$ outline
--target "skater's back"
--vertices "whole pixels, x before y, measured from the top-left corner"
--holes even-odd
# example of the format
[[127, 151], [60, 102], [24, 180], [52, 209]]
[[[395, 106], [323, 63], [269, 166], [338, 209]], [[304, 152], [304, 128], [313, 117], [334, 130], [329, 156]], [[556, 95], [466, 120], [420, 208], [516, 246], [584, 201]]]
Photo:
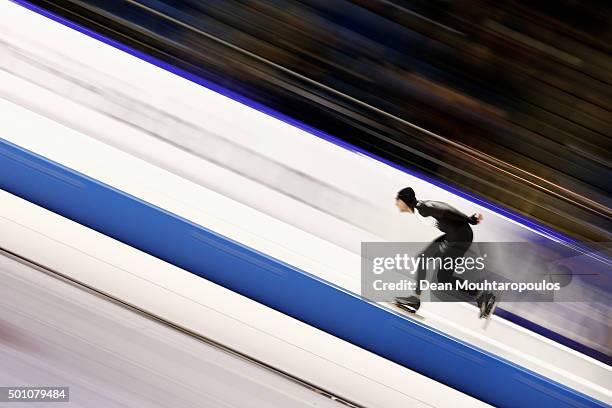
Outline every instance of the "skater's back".
[[447, 239], [450, 241], [471, 241], [472, 234], [470, 225], [476, 225], [479, 221], [477, 215], [468, 216], [455, 208], [444, 202], [428, 200], [418, 201], [415, 206], [421, 216], [426, 217], [430, 216], [436, 219], [436, 227], [441, 231], [448, 235]]

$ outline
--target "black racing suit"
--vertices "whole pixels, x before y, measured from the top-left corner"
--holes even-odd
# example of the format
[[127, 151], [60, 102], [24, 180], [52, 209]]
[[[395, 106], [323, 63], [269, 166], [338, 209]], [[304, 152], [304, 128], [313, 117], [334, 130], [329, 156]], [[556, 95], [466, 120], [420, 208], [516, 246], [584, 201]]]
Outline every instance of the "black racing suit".
[[[478, 224], [475, 216], [468, 216], [451, 206], [445, 203], [436, 201], [418, 201], [416, 207], [420, 215], [424, 217], [432, 217], [436, 219], [436, 227], [444, 233], [430, 244], [422, 253], [424, 257], [438, 257], [442, 259], [442, 267], [438, 269], [437, 276], [438, 283], [452, 283], [454, 288], [455, 282], [462, 279], [455, 276], [453, 268], [445, 268], [444, 258], [458, 258], [464, 256], [471, 245], [473, 238], [473, 233], [470, 225]], [[418, 281], [426, 279], [426, 268], [419, 268], [417, 274]], [[473, 297], [477, 296], [478, 291], [466, 291], [467, 294]], [[421, 289], [417, 286], [417, 294], [421, 293]], [[452, 264], [455, 264], [454, 259]]]

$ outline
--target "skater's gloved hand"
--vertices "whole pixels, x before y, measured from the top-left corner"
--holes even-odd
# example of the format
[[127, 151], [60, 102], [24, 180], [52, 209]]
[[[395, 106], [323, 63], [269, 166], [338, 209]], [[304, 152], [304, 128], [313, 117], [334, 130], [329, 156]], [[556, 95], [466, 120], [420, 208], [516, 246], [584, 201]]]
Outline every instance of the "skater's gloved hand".
[[470, 217], [472, 221], [471, 224], [475, 225], [480, 223], [483, 219], [483, 215], [480, 213], [475, 213]]

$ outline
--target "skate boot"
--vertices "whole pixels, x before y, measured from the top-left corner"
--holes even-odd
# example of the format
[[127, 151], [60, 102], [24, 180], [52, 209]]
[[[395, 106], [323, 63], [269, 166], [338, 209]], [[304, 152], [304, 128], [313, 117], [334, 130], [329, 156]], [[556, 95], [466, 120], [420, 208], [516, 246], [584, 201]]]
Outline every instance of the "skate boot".
[[485, 310], [487, 295], [487, 293], [483, 291], [478, 295], [476, 299], [477, 305], [479, 309], [479, 318], [482, 318], [484, 314]]
[[493, 294], [490, 294], [487, 300], [487, 302], [485, 308], [485, 312], [483, 317], [486, 318], [490, 317], [491, 314], [493, 310], [497, 300], [497, 296]]
[[477, 302], [480, 312], [479, 318], [488, 318], [492, 311], [496, 301], [496, 296], [492, 293], [484, 293], [478, 297]]
[[395, 297], [395, 304], [399, 307], [411, 313], [416, 313], [419, 309], [421, 302], [419, 297], [413, 296], [408, 297]]

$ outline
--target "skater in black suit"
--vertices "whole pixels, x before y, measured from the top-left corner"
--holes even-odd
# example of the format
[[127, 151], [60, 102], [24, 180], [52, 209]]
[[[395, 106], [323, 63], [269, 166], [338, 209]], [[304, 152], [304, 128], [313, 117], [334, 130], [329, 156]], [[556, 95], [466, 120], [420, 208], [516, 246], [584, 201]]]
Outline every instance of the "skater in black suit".
[[[422, 217], [433, 217], [436, 221], [436, 226], [443, 234], [431, 243], [423, 252], [424, 257], [457, 258], [464, 256], [473, 241], [473, 234], [471, 226], [479, 224], [483, 219], [482, 214], [475, 214], [468, 216], [455, 208], [445, 203], [437, 201], [428, 201], [417, 200], [413, 188], [407, 187], [398, 192], [396, 199], [396, 205], [401, 212], [413, 214], [417, 211]], [[480, 316], [485, 318], [488, 314], [489, 304], [493, 304], [495, 299], [492, 294], [470, 291], [466, 293], [476, 299], [481, 311]], [[414, 312], [419, 310], [421, 290], [417, 287], [415, 295], [408, 297], [399, 297], [395, 300], [400, 306]], [[438, 283], [450, 283], [454, 285], [456, 281], [462, 279], [454, 275], [454, 269], [441, 267], [437, 273]], [[417, 274], [417, 283], [426, 278], [426, 269], [419, 268]]]

